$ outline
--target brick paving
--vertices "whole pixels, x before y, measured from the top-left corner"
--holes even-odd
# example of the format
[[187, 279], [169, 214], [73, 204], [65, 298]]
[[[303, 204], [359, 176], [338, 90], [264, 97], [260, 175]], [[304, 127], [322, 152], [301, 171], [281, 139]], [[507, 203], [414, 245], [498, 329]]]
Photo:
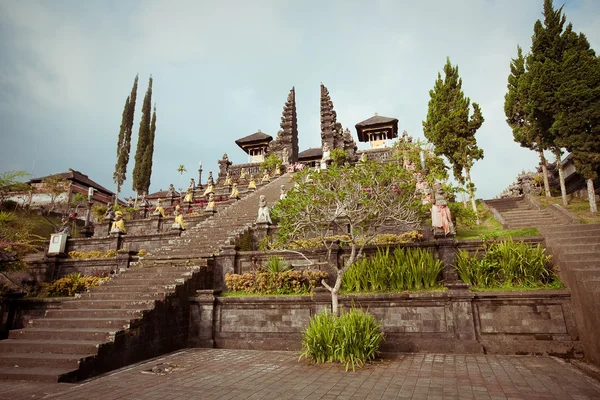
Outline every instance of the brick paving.
[[[571, 365], [561, 360], [550, 357], [480, 355], [408, 354], [388, 356], [356, 372], [346, 372], [340, 364], [312, 365], [304, 361], [298, 362], [298, 354], [294, 352], [208, 349], [186, 349], [169, 355], [141, 363], [76, 384], [61, 384], [7, 381], [0, 381], [0, 399], [58, 399], [63, 400], [162, 399], [276, 400], [294, 399], [380, 399], [487, 399], [491, 400], [510, 399], [573, 399], [577, 400], [600, 399], [600, 383], [588, 377]], [[172, 371], [159, 374], [150, 371], [159, 364], [172, 366]]]

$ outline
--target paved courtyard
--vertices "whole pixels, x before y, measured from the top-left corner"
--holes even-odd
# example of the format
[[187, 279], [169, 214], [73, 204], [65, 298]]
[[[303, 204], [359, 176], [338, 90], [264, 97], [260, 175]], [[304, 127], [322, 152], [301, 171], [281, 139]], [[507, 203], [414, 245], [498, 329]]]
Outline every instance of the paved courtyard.
[[345, 372], [344, 367], [337, 364], [313, 365], [299, 360], [296, 352], [205, 349], [186, 349], [166, 356], [141, 363], [77, 384], [58, 384], [6, 381], [0, 383], [0, 399], [83, 399], [87, 400], [138, 399], [283, 399], [525, 399], [600, 399], [600, 384], [564, 361], [549, 357], [477, 355], [407, 354], [387, 357], [357, 372]]

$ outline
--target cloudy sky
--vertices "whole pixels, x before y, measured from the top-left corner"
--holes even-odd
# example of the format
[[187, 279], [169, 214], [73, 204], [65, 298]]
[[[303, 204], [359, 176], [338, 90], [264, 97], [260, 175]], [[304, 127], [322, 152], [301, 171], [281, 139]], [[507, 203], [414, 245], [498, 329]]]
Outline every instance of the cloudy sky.
[[[178, 164], [188, 167], [182, 184], [197, 174], [198, 161], [202, 160], [206, 178], [208, 170], [218, 171], [217, 160], [226, 152], [234, 163], [247, 162], [247, 156], [233, 141], [261, 129], [275, 137], [288, 91], [296, 86], [300, 149], [320, 146], [319, 85], [322, 81], [329, 89], [340, 122], [356, 135], [354, 124], [377, 114], [398, 118], [400, 130], [422, 139], [422, 120], [426, 117], [429, 92], [448, 55], [459, 67], [465, 94], [480, 104], [486, 121], [476, 135], [485, 158], [475, 164], [472, 175], [480, 198], [496, 197], [521, 171], [535, 168], [537, 155], [515, 144], [502, 112], [510, 59], [515, 56], [517, 43], [529, 50], [534, 23], [541, 15], [543, 0], [377, 0], [256, 0], [124, 1], [0, 0], [0, 171], [27, 170], [37, 177], [76, 168], [112, 191], [117, 139], [123, 106], [136, 74], [140, 76], [131, 156], [125, 188], [129, 191], [142, 102], [150, 73], [154, 78], [153, 99], [157, 106], [157, 128], [151, 191], [166, 189], [171, 182], [179, 186]], [[593, 47], [600, 52], [600, 0], [564, 0], [564, 11], [576, 30], [586, 34]]]

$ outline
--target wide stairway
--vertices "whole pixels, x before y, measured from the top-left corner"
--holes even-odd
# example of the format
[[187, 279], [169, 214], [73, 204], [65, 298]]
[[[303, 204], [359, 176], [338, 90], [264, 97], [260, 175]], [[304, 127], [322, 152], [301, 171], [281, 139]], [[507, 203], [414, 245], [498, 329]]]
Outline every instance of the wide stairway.
[[564, 225], [565, 221], [557, 217], [545, 210], [539, 210], [532, 207], [520, 196], [515, 198], [509, 198], [489, 200], [484, 200], [488, 207], [494, 208], [501, 216], [503, 227], [509, 229], [517, 229], [529, 227], [541, 228], [545, 226]]
[[237, 237], [250, 229], [257, 216], [259, 195], [265, 195], [270, 206], [279, 199], [281, 185], [290, 186], [288, 176], [284, 175], [225, 208], [217, 208], [217, 213], [183, 232], [180, 237], [154, 250], [140, 262], [134, 263], [104, 284], [94, 288], [79, 297], [65, 301], [58, 309], [47, 310], [43, 318], [31, 320], [27, 328], [11, 331], [7, 340], [0, 341], [0, 379], [73, 382], [139, 361], [187, 347], [189, 316], [188, 298], [199, 289], [213, 288], [213, 277], [206, 262], [224, 246], [234, 244]]
[[600, 339], [598, 335], [600, 331], [600, 224], [570, 224], [551, 215], [548, 211], [532, 209], [521, 197], [497, 200], [485, 200], [487, 205], [496, 209], [508, 228], [537, 227], [544, 238], [547, 251], [553, 257], [552, 261], [562, 281], [570, 290], [575, 318], [582, 343], [584, 347], [585, 357], [596, 365], [600, 365]]

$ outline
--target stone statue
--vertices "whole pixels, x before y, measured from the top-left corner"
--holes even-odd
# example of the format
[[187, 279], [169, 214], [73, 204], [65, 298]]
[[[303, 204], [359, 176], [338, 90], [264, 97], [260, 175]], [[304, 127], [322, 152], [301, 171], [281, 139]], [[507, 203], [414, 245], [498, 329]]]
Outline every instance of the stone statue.
[[280, 200], [283, 200], [286, 196], [285, 185], [281, 185], [280, 190]]
[[207, 185], [214, 185], [214, 182], [213, 175], [212, 171], [209, 171], [209, 174], [207, 180]]
[[212, 193], [214, 193], [214, 189], [213, 182], [211, 182], [209, 181], [206, 189], [203, 195], [205, 197], [211, 194]]
[[431, 204], [431, 191], [429, 187], [429, 185], [425, 179], [424, 181], [422, 174], [417, 172], [416, 177], [417, 180], [416, 185], [416, 192], [422, 195], [422, 204]]
[[268, 207], [265, 195], [261, 195], [259, 199], [258, 217], [257, 218], [256, 222], [259, 223], [265, 223], [272, 224], [269, 207]]
[[195, 182], [194, 178], [191, 178], [190, 183], [188, 188], [192, 190], [195, 190], [196, 188]]
[[231, 194], [230, 194], [229, 198], [232, 199], [239, 199], [240, 197], [237, 183], [233, 183], [232, 188]]
[[143, 193], [140, 204], [143, 207], [141, 208], [147, 209], [151, 206], [149, 201], [148, 200], [145, 193], [144, 195]]
[[170, 199], [171, 198], [175, 197], [175, 190], [173, 184], [170, 184], [169, 187], [167, 195]]
[[257, 188], [257, 186], [253, 175], [250, 176], [250, 181], [248, 187], [249, 190], [256, 190]]
[[112, 224], [111, 228], [110, 233], [117, 233], [126, 234], [126, 230], [123, 218], [123, 215], [121, 211], [117, 211], [115, 214], [115, 220]]
[[174, 211], [175, 218], [174, 222], [172, 226], [172, 229], [179, 229], [184, 230], [185, 228], [184, 226], [183, 213], [181, 210], [180, 205], [177, 205]]
[[127, 207], [134, 207], [135, 202], [134, 201], [132, 197], [130, 197], [126, 199], [127, 201]]
[[71, 236], [71, 227], [69, 223], [69, 218], [67, 217], [63, 217], [62, 220], [62, 224], [60, 228], [58, 229], [58, 233], [66, 234], [67, 236]]
[[322, 153], [322, 158], [320, 164], [321, 169], [326, 169], [327, 165], [330, 160], [330, 152], [329, 145], [326, 143], [323, 144]]
[[285, 165], [289, 164], [289, 153], [287, 147], [284, 147], [282, 151], [282, 161], [283, 165]]
[[115, 214], [112, 203], [108, 203], [107, 205], [107, 209], [104, 216], [104, 219], [113, 220], [115, 219]]
[[450, 234], [454, 236], [455, 232], [454, 226], [452, 222], [450, 210], [448, 207], [447, 202], [441, 183], [437, 182], [434, 186], [434, 203], [431, 210], [432, 220], [432, 225], [434, 229], [434, 233], [439, 230], [444, 232], [444, 236]]
[[193, 200], [193, 190], [190, 185], [190, 187], [187, 188], [185, 197], [184, 198], [184, 202], [189, 202], [190, 204]]
[[152, 214], [156, 216], [159, 215], [163, 217], [165, 217], [165, 213], [164, 209], [162, 205], [162, 199], [159, 198], [157, 201], [157, 206]]
[[270, 182], [270, 178], [269, 174], [267, 170], [265, 170], [263, 176], [261, 180], [261, 183], [266, 183]]
[[247, 176], [246, 171], [244, 167], [242, 167], [240, 173], [240, 178], [238, 179], [243, 180], [247, 179]]
[[225, 186], [231, 186], [232, 184], [232, 179], [229, 171], [227, 171], [224, 183]]
[[360, 157], [359, 160], [359, 162], [366, 162], [367, 160], [367, 156], [365, 152], [363, 152]]
[[207, 211], [215, 211], [216, 205], [215, 200], [215, 196], [212, 192], [209, 194], [208, 203], [205, 209]]

